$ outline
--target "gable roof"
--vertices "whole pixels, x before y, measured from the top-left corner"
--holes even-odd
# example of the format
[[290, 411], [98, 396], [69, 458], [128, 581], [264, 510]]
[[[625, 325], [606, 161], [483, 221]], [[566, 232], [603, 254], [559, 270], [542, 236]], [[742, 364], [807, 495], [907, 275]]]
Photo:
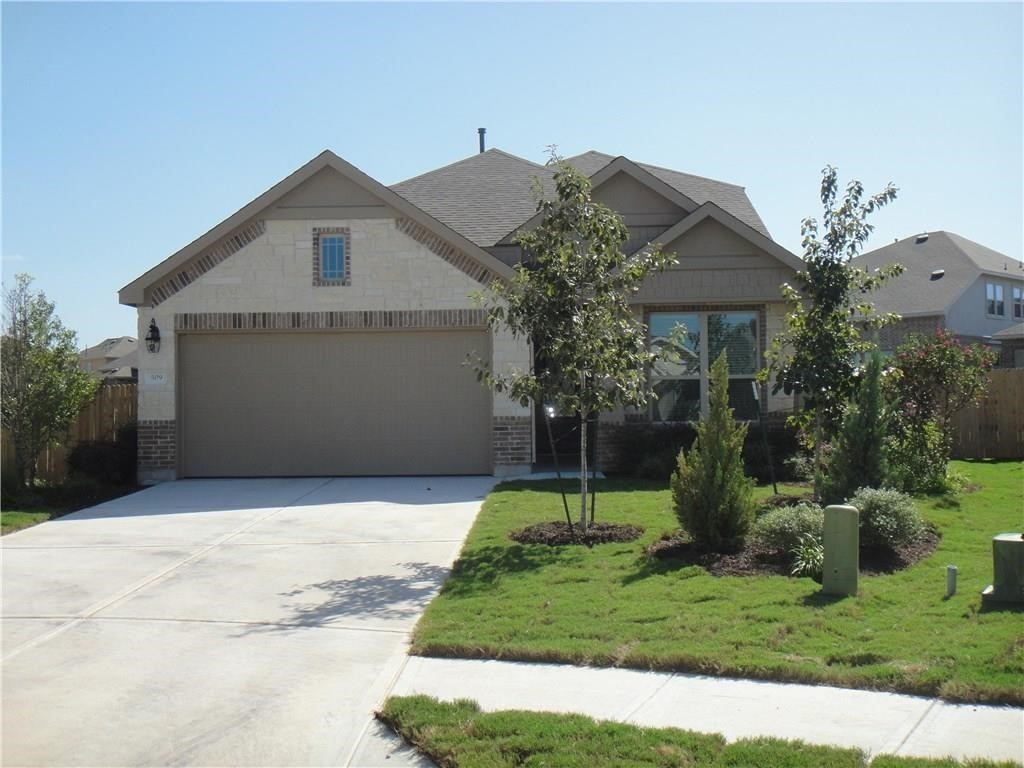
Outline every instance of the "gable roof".
[[[940, 231], [909, 237], [857, 257], [850, 261], [851, 265], [866, 270], [876, 269], [895, 263], [901, 264], [906, 269], [902, 275], [886, 282], [880, 289], [870, 294], [869, 298], [880, 312], [896, 312], [902, 315], [921, 315], [945, 313], [956, 300], [983, 274], [1005, 277], [1024, 278], [1020, 263], [1005, 255], [953, 233]], [[941, 279], [931, 279], [938, 269], [943, 271]]]
[[[553, 192], [553, 169], [497, 149], [491, 149], [451, 164], [392, 185], [391, 189], [482, 247], [494, 246], [536, 215], [537, 202], [532, 192], [534, 179], [539, 179], [546, 195]], [[620, 163], [609, 174], [629, 166], [634, 177], [644, 174], [646, 183], [675, 200], [688, 200], [691, 204], [680, 206], [689, 209], [710, 201], [767, 237], [771, 237], [747, 197], [743, 187], [608, 155], [593, 150], [565, 160], [586, 175], [593, 177], [611, 164]]]
[[[744, 223], [766, 236], [770, 238], [770, 234], [757, 213], [742, 186], [694, 175], [641, 162], [635, 162], [638, 166], [699, 204], [712, 202]], [[565, 160], [586, 175], [591, 176], [614, 159], [613, 156], [593, 150], [589, 151]]]
[[134, 337], [124, 336], [108, 338], [93, 346], [82, 350], [79, 354], [79, 359], [86, 360], [101, 357], [111, 360], [129, 354], [137, 349], [138, 342]]
[[121, 289], [119, 293], [119, 302], [134, 306], [146, 303], [146, 290], [158, 281], [183, 268], [194, 258], [253, 218], [321, 170], [330, 168], [379, 198], [389, 206], [464, 253], [487, 271], [501, 277], [510, 278], [513, 272], [510, 268], [461, 234], [328, 150], [320, 154], [213, 228]]

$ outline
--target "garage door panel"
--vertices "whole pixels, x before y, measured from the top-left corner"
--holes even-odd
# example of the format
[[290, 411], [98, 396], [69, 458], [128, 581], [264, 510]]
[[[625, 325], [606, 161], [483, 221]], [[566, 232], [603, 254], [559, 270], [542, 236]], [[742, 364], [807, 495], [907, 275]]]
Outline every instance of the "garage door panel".
[[216, 334], [183, 335], [180, 340], [181, 391], [180, 398], [182, 463], [185, 476], [329, 475], [388, 474], [489, 474], [491, 395], [462, 364], [468, 353], [488, 357], [489, 345], [486, 331], [458, 331]]

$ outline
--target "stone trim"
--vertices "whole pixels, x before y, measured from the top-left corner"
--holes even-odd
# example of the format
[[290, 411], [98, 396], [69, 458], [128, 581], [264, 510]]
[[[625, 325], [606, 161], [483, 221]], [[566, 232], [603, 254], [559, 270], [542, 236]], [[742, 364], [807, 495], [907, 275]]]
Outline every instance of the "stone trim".
[[532, 439], [532, 419], [528, 416], [516, 416], [514, 417], [493, 417], [492, 424], [492, 434], [493, 462], [496, 467], [502, 465], [516, 465], [529, 464], [533, 462]]
[[447, 242], [426, 228], [410, 219], [400, 217], [395, 220], [396, 229], [424, 246], [433, 253], [467, 275], [475, 281], [487, 285], [500, 278], [496, 274]]
[[481, 309], [450, 309], [446, 310], [432, 310], [285, 312], [189, 313], [175, 313], [174, 318], [174, 331], [261, 331], [265, 330], [384, 329], [487, 328], [486, 312]]
[[238, 251], [264, 234], [266, 225], [262, 219], [249, 223], [231, 233], [213, 245], [201, 252], [182, 268], [153, 287], [150, 292], [150, 300], [153, 307], [160, 304], [190, 284]]
[[175, 470], [177, 460], [177, 436], [175, 420], [139, 420], [138, 425], [138, 442], [137, 465], [141, 474], [147, 470]]
[[[351, 285], [351, 236], [350, 229], [346, 227], [317, 227], [313, 229], [312, 260], [312, 283], [313, 287], [346, 286]], [[340, 280], [329, 280], [321, 277], [320, 235], [339, 235], [343, 238], [344, 258], [344, 278]]]

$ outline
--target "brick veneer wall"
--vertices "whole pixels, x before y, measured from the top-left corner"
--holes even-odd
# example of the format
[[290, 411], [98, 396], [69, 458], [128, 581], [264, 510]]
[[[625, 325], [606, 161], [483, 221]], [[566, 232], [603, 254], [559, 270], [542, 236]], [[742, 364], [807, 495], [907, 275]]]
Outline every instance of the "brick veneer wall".
[[176, 431], [176, 422], [172, 420], [143, 420], [138, 422], [138, 445], [137, 462], [140, 476], [144, 475], [147, 470], [175, 470], [177, 461], [176, 450], [177, 446]]
[[479, 283], [487, 285], [498, 279], [498, 275], [454, 247], [421, 225], [407, 218], [399, 218], [394, 221], [396, 229], [422, 245]]
[[529, 464], [533, 461], [532, 452], [532, 419], [528, 416], [493, 417], [492, 428], [493, 460], [495, 467], [503, 465], [516, 465]]
[[486, 328], [486, 312], [481, 309], [440, 309], [433, 310], [286, 312], [178, 313], [174, 314], [174, 331], [231, 331], [248, 330], [385, 329]]
[[932, 334], [938, 329], [944, 327], [944, 315], [907, 318], [885, 326], [878, 331], [878, 342], [880, 350], [893, 351], [911, 334], [917, 333], [927, 335]]

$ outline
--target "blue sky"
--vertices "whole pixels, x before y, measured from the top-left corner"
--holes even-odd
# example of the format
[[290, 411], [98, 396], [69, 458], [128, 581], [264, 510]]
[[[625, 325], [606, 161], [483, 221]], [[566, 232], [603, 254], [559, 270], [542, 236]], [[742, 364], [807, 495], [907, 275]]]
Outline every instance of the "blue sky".
[[875, 216], [874, 247], [924, 230], [948, 229], [1020, 259], [1022, 252], [1022, 91], [1022, 4], [599, 4], [63, 4], [2, 4], [2, 263], [5, 283], [17, 272], [30, 272], [84, 345], [135, 331], [135, 311], [117, 304], [116, 291], [328, 147], [387, 185], [476, 152], [478, 126], [488, 127], [488, 144], [539, 162], [550, 143], [568, 156], [591, 148], [744, 185], [776, 241], [799, 254], [799, 221], [818, 212], [817, 187], [826, 162], [875, 191], [891, 180], [901, 188], [897, 202]]

